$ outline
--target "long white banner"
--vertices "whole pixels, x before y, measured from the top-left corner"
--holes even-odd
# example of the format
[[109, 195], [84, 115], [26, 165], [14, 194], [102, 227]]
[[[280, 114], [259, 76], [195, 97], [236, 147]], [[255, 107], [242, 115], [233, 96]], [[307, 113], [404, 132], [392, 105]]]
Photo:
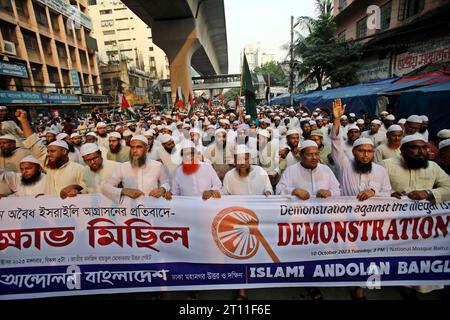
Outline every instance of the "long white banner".
[[347, 197], [302, 201], [289, 197], [230, 196], [204, 201], [197, 197], [175, 197], [170, 201], [146, 197], [117, 204], [100, 195], [83, 195], [76, 198], [62, 200], [56, 197], [20, 198], [9, 197], [0, 199], [0, 299], [9, 299], [104, 293], [173, 290], [309, 286], [329, 286], [406, 285], [450, 284], [450, 241], [448, 236], [450, 219], [450, 202], [433, 205], [427, 202], [415, 202], [407, 200], [378, 199], [362, 202]]

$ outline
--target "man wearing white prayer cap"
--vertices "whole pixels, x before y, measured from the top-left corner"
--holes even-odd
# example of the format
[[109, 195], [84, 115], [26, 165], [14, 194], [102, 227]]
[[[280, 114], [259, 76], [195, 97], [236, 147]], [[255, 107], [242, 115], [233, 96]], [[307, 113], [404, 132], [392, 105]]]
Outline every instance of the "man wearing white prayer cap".
[[[96, 133], [94, 132], [88, 132], [85, 137], [85, 143], [94, 143], [98, 145], [98, 137]], [[99, 145], [99, 147], [102, 153], [102, 158], [107, 160], [108, 148], [106, 148], [101, 145]], [[84, 160], [81, 162], [79, 163], [84, 164]]]
[[35, 196], [44, 194], [45, 190], [46, 176], [43, 172], [38, 160], [32, 156], [26, 156], [19, 162], [20, 173], [5, 171], [0, 168], [0, 182], [6, 183], [13, 194], [12, 196]]
[[154, 137], [154, 133], [155, 133], [153, 129], [149, 129], [145, 131], [144, 131], [143, 135], [147, 138], [148, 144], [148, 150], [147, 152], [149, 157], [153, 160], [157, 160], [158, 158], [158, 154], [157, 149], [161, 144], [157, 139], [156, 141]]
[[408, 135], [410, 135], [418, 133], [421, 127], [422, 122], [422, 118], [420, 116], [416, 115], [412, 115], [408, 117], [404, 125], [405, 136]]
[[71, 134], [70, 138], [75, 148], [79, 149], [81, 147], [82, 143], [82, 139], [81, 135], [77, 132], [75, 132]]
[[51, 130], [47, 130], [45, 136], [46, 143], [47, 145], [56, 140], [56, 138], [58, 134], [56, 131], [49, 129]]
[[386, 137], [385, 132], [381, 131], [380, 130], [382, 122], [380, 120], [376, 119], [371, 121], [371, 125], [370, 130], [364, 131], [361, 135], [361, 137], [371, 139], [375, 147], [376, 147], [382, 143], [386, 140]]
[[280, 160], [280, 169], [283, 171], [288, 167], [299, 162], [300, 160], [300, 151], [299, 147], [300, 143], [300, 135], [299, 131], [293, 129], [289, 129], [286, 134], [286, 144], [280, 146], [279, 154]]
[[16, 137], [10, 134], [0, 136], [0, 167], [8, 171], [12, 171], [18, 173], [19, 171], [19, 163], [21, 159], [29, 155], [30, 155], [30, 151], [25, 148], [17, 146], [17, 141]]
[[173, 138], [169, 135], [163, 135], [165, 134], [159, 136], [161, 145], [157, 148], [157, 152], [158, 160], [163, 163], [164, 167], [165, 173], [170, 183], [171, 183], [174, 174], [176, 169], [181, 163], [181, 159], [180, 150], [175, 143]]
[[[413, 200], [426, 200], [436, 204], [450, 200], [450, 180], [448, 175], [437, 163], [428, 160], [428, 146], [423, 136], [419, 134], [406, 135], [401, 141], [401, 156], [382, 161], [381, 164], [387, 169], [394, 193], [391, 195], [400, 199], [403, 195]], [[414, 286], [416, 298], [420, 298], [422, 294], [430, 292], [434, 290], [444, 288], [440, 285], [428, 285], [415, 287]]]
[[279, 156], [279, 148], [278, 141], [274, 141], [271, 134], [268, 130], [263, 129], [258, 132], [257, 137], [257, 160], [256, 164], [262, 168], [266, 171], [273, 186], [277, 184], [279, 180], [281, 171], [279, 164], [280, 163]]
[[93, 143], [87, 143], [80, 148], [80, 152], [82, 157], [84, 161], [87, 165], [83, 169], [83, 180], [86, 187], [86, 192], [90, 194], [97, 193], [101, 193], [101, 187], [106, 180], [110, 177], [117, 168], [119, 164], [118, 162], [103, 159], [101, 151], [98, 145]]
[[25, 138], [24, 146], [29, 149], [34, 157], [39, 160], [41, 166], [46, 172], [47, 176], [45, 186], [45, 195], [58, 195], [63, 198], [76, 196], [80, 191], [84, 189], [84, 185], [82, 179], [82, 174], [83, 166], [75, 162], [69, 161], [69, 147], [65, 141], [55, 141], [49, 144], [46, 148], [36, 134], [34, 134], [30, 124], [28, 121], [26, 111], [19, 109], [16, 112], [16, 116], [21, 124]]
[[[112, 175], [102, 185], [101, 190], [104, 195], [116, 202], [120, 202], [121, 198], [125, 196], [135, 199], [147, 195], [158, 198], [162, 196], [167, 199], [171, 198], [170, 192], [170, 184], [165, 174], [163, 166], [160, 162], [151, 159], [147, 156], [148, 142], [146, 138], [142, 135], [135, 135], [130, 142], [130, 161], [120, 164]], [[118, 188], [121, 183], [122, 188]]]
[[208, 163], [201, 161], [201, 156], [194, 143], [189, 140], [184, 140], [180, 145], [182, 161], [181, 165], [175, 171], [172, 183], [172, 189], [173, 195], [184, 196], [202, 196], [202, 200], [207, 200], [210, 198], [220, 198], [220, 191], [222, 187], [222, 184], [213, 167]]
[[6, 106], [0, 106], [0, 136], [7, 135], [7, 134], [14, 135], [12, 136], [16, 137], [18, 147], [22, 147], [23, 133], [19, 126], [12, 120], [8, 120], [8, 110]]
[[387, 140], [376, 148], [375, 155], [375, 163], [379, 163], [383, 160], [396, 157], [401, 154], [400, 149], [400, 143], [403, 136], [403, 128], [398, 125], [393, 124], [388, 128], [386, 132]]
[[227, 134], [231, 134], [224, 129], [220, 128], [220, 129], [215, 130], [214, 137], [214, 142], [209, 145], [203, 154], [204, 158], [210, 162], [217, 174], [220, 180], [222, 181], [226, 173], [232, 169], [234, 164], [233, 149], [233, 143], [229, 141]]
[[71, 140], [71, 139], [68, 134], [64, 133], [59, 133], [56, 137], [57, 141], [64, 141], [67, 143], [69, 151], [69, 160], [83, 165], [85, 163], [84, 162], [80, 154], [78, 149], [76, 149]]
[[425, 115], [421, 115], [423, 116], [420, 116], [422, 120], [421, 126], [419, 130], [419, 133], [423, 135], [426, 141], [428, 142], [429, 138], [429, 133], [427, 129], [428, 129], [429, 121], [428, 117]]
[[443, 170], [450, 176], [450, 138], [445, 139], [439, 142], [439, 156], [437, 160], [436, 161]]
[[444, 129], [440, 130], [437, 134], [438, 142], [442, 141], [443, 140], [449, 139], [450, 137], [450, 129]]
[[311, 140], [305, 140], [300, 147], [300, 162], [288, 167], [284, 172], [279, 182], [276, 187], [277, 194], [282, 195], [293, 195], [302, 200], [306, 200], [313, 196], [320, 198], [326, 198], [332, 196], [340, 196], [340, 185], [333, 173], [329, 167], [320, 163], [320, 154], [317, 144]]
[[98, 122], [96, 126], [97, 142], [98, 145], [103, 147], [106, 148], [107, 148], [109, 143], [108, 139], [107, 130], [107, 124], [103, 122]]

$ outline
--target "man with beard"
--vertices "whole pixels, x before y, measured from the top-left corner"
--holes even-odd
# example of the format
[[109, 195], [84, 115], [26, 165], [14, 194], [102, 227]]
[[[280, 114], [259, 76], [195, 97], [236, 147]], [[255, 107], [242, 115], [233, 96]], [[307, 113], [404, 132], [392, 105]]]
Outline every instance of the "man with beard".
[[98, 144], [88, 143], [82, 146], [80, 150], [81, 155], [84, 161], [88, 165], [83, 168], [83, 180], [86, 187], [86, 191], [90, 194], [97, 193], [101, 193], [101, 187], [106, 180], [113, 174], [119, 165], [119, 163], [112, 161], [103, 159]]
[[40, 165], [38, 160], [32, 156], [27, 156], [21, 160], [19, 164], [20, 170], [20, 174], [13, 172], [8, 172], [6, 171], [0, 172], [0, 180], [6, 183], [13, 193], [13, 196], [35, 196], [44, 194], [45, 191], [46, 175], [42, 173], [42, 169]]
[[238, 128], [236, 138], [233, 144], [233, 150], [239, 145], [246, 145], [249, 150], [250, 150], [251, 156], [251, 163], [256, 165], [257, 161], [257, 142], [256, 137], [254, 137], [250, 136], [250, 126], [246, 124], [242, 124], [238, 126]]
[[70, 135], [71, 141], [72, 143], [75, 148], [79, 150], [82, 145], [82, 138], [80, 134], [78, 133], [73, 133]]
[[16, 123], [8, 117], [8, 110], [6, 106], [0, 106], [0, 136], [6, 135], [9, 134], [15, 137], [17, 139], [15, 140], [19, 142], [19, 145], [21, 145], [23, 137], [23, 133], [22, 131]]
[[307, 120], [301, 122], [302, 138], [303, 142], [305, 140], [309, 140], [310, 138], [310, 134], [312, 130], [311, 129], [311, 125], [309, 121]]
[[129, 154], [130, 148], [127, 146], [122, 144], [121, 136], [120, 133], [114, 131], [109, 134], [108, 138], [109, 142], [109, 146], [107, 154], [107, 160], [115, 161], [116, 162], [123, 163], [129, 161]]
[[257, 165], [258, 165], [265, 170], [269, 177], [272, 185], [275, 186], [278, 182], [280, 177], [279, 158], [279, 149], [278, 141], [272, 143], [270, 131], [266, 130], [261, 130], [258, 132], [257, 139], [258, 160]]
[[[160, 145], [157, 149], [158, 159], [164, 166], [165, 173], [170, 183], [171, 183], [176, 169], [181, 163], [180, 151], [178, 149], [172, 137], [164, 134], [160, 136], [161, 147]], [[182, 140], [185, 141], [190, 141], [188, 140]]]
[[288, 129], [298, 129], [300, 126], [300, 122], [298, 118], [296, 117], [296, 113], [292, 106], [288, 112], [289, 117], [286, 119], [289, 119], [287, 126]]
[[72, 161], [83, 165], [84, 163], [79, 151], [79, 150], [74, 147], [70, 138], [67, 133], [61, 133], [57, 135], [57, 140], [66, 142], [69, 148], [69, 161]]
[[58, 195], [63, 198], [75, 196], [80, 191], [84, 188], [82, 177], [83, 166], [79, 164], [69, 161], [69, 147], [65, 141], [55, 141], [51, 143], [46, 147], [32, 130], [31, 126], [28, 120], [26, 111], [19, 109], [16, 112], [16, 116], [21, 124], [25, 138], [24, 146], [30, 150], [32, 154], [39, 162], [45, 171], [47, 175], [45, 186], [45, 195]]
[[[88, 132], [85, 137], [85, 143], [94, 143], [98, 145], [98, 138], [95, 132]], [[107, 155], [108, 151], [107, 148], [104, 147], [99, 145], [99, 148], [102, 154], [103, 159], [107, 159]], [[83, 160], [82, 164], [84, 162]]]
[[422, 115], [421, 117], [422, 121], [421, 128], [420, 126], [419, 133], [423, 135], [425, 140], [428, 141], [429, 141], [429, 133], [427, 129], [428, 129], [429, 120], [427, 116], [426, 115]]
[[323, 132], [319, 130], [315, 130], [311, 132], [310, 139], [315, 142], [318, 145], [320, 153], [320, 162], [325, 165], [330, 166], [330, 159], [331, 149], [330, 145], [326, 144], [323, 143]]
[[387, 142], [382, 144], [376, 148], [375, 155], [375, 163], [379, 163], [383, 160], [399, 156], [400, 154], [400, 142], [403, 137], [403, 129], [398, 125], [391, 125], [387, 130], [386, 134], [387, 136]]
[[326, 198], [332, 196], [340, 196], [340, 185], [330, 168], [320, 163], [320, 155], [318, 147], [314, 141], [306, 140], [300, 148], [300, 162], [288, 167], [283, 174], [276, 188], [277, 195], [294, 195], [300, 199], [305, 200], [309, 199], [311, 195], [321, 198]]
[[381, 121], [377, 119], [371, 121], [371, 123], [370, 130], [364, 131], [361, 135], [361, 137], [370, 139], [373, 143], [375, 147], [376, 147], [385, 141], [386, 137], [385, 133], [381, 131], [380, 130], [381, 125]]
[[283, 170], [292, 165], [299, 162], [300, 158], [299, 144], [300, 140], [300, 136], [298, 131], [292, 129], [287, 131], [286, 138], [286, 146], [280, 148], [279, 152], [280, 162], [280, 169]]
[[12, 171], [18, 173], [19, 171], [19, 162], [26, 156], [30, 155], [30, 152], [27, 148], [17, 147], [16, 142], [16, 137], [10, 134], [0, 136], [0, 168], [4, 168], [7, 171]]
[[[101, 188], [101, 192], [110, 199], [118, 203], [124, 195], [125, 196], [136, 199], [144, 195], [148, 195], [152, 197], [158, 198], [162, 196], [167, 199], [170, 199], [170, 185], [166, 177], [162, 164], [147, 157], [148, 141], [143, 135], [135, 135], [130, 142], [130, 148], [129, 161], [119, 165], [115, 171], [103, 184]], [[118, 187], [120, 183], [122, 187]]]
[[416, 115], [412, 115], [407, 118], [405, 123], [404, 126], [404, 134], [405, 136], [410, 135], [417, 134], [421, 128], [422, 123], [422, 119], [420, 116]]
[[146, 131], [142, 134], [147, 138], [148, 144], [148, 149], [147, 154], [149, 158], [153, 160], [157, 160], [158, 158], [158, 154], [157, 150], [159, 145], [160, 147], [160, 143], [159, 141], [155, 141], [154, 136], [154, 131], [151, 129], [150, 129]]
[[279, 139], [286, 134], [287, 130], [285, 126], [281, 123], [281, 119], [280, 116], [276, 116], [275, 115], [273, 124], [271, 126], [273, 134], [273, 138], [276, 139], [280, 140]]
[[347, 132], [346, 134], [347, 138], [342, 144], [342, 148], [345, 154], [351, 159], [353, 159], [353, 144], [356, 140], [360, 138], [361, 133], [359, 128], [357, 125], [353, 124], [348, 127]]
[[220, 191], [222, 187], [222, 183], [211, 165], [207, 163], [200, 161], [201, 155], [196, 148], [195, 144], [192, 141], [186, 140], [181, 143], [181, 151], [182, 163], [176, 170], [172, 182], [172, 187], [173, 195], [184, 196], [200, 196], [201, 194], [203, 200], [207, 200], [211, 198], [220, 198]]
[[[399, 199], [404, 195], [413, 200], [427, 200], [435, 204], [450, 200], [450, 180], [448, 175], [434, 162], [428, 160], [428, 148], [427, 143], [422, 135], [418, 134], [406, 135], [401, 141], [401, 156], [385, 160], [381, 164], [386, 168], [389, 175], [392, 187], [394, 192], [392, 196]], [[411, 299], [422, 299], [424, 293], [428, 293], [434, 290], [444, 288], [440, 285], [431, 285], [414, 287], [411, 293]]]
[[233, 168], [234, 161], [233, 156], [232, 148], [232, 144], [228, 143], [227, 138], [227, 134], [226, 130], [222, 129], [217, 129], [215, 132], [214, 142], [209, 145], [206, 150], [204, 154], [204, 158], [210, 161], [220, 180], [223, 181], [225, 174]]
[[354, 158], [351, 160], [346, 156], [342, 148], [343, 138], [343, 134], [340, 129], [339, 118], [345, 113], [345, 109], [342, 105], [341, 99], [338, 99], [333, 102], [333, 116], [334, 118], [331, 136], [332, 144], [332, 157], [337, 168], [341, 182], [343, 196], [356, 196], [357, 200], [364, 201], [374, 196], [389, 197], [391, 193], [391, 186], [389, 181], [389, 177], [385, 169], [380, 165], [373, 163], [374, 157], [374, 145], [371, 139], [365, 138], [359, 138], [353, 144], [353, 151]]
[[56, 136], [59, 134], [56, 131], [52, 130], [48, 130], [45, 135], [45, 144], [48, 145], [53, 142], [56, 141]]
[[197, 128], [193, 128], [189, 131], [190, 139], [195, 145], [198, 151], [199, 151], [202, 155], [207, 148], [208, 147], [204, 147], [201, 140], [202, 134], [202, 132]]
[[107, 130], [107, 124], [103, 122], [98, 122], [96, 126], [97, 142], [98, 145], [104, 147], [104, 148], [108, 148], [109, 140], [108, 141]]
[[436, 162], [437, 162], [442, 169], [450, 176], [450, 139], [446, 139], [439, 142], [439, 156]]

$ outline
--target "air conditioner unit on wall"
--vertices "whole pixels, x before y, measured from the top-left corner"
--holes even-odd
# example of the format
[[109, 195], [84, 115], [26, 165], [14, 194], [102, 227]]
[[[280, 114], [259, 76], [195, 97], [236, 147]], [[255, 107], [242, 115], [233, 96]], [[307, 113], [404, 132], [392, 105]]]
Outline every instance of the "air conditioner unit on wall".
[[14, 42], [6, 41], [5, 39], [4, 44], [4, 52], [7, 54], [16, 56], [17, 55], [16, 50], [15, 44]]

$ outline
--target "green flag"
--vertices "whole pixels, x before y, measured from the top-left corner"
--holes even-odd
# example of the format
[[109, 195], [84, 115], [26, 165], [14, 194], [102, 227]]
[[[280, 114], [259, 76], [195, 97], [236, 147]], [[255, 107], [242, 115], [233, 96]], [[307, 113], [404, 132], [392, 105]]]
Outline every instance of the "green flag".
[[249, 68], [245, 53], [244, 53], [242, 73], [241, 88], [241, 95], [245, 95], [245, 100], [246, 114], [251, 116], [253, 120], [257, 118], [256, 103], [256, 99], [255, 90], [253, 85], [252, 78]]

